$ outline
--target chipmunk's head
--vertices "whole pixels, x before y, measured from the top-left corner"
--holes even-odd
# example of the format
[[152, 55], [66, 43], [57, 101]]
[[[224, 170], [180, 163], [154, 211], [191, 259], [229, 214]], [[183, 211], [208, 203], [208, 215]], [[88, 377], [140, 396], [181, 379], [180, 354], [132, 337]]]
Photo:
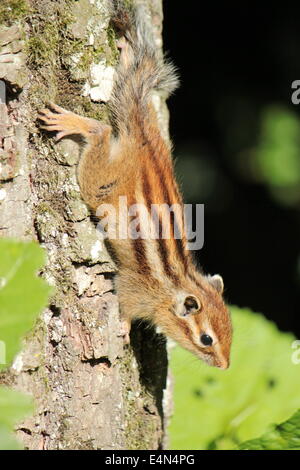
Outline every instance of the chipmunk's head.
[[230, 353], [232, 337], [232, 327], [230, 314], [222, 298], [223, 288], [223, 280], [219, 275], [212, 276], [201, 276], [197, 282], [191, 280], [181, 289], [175, 293], [176, 302], [171, 306], [169, 318], [173, 324], [166, 333], [186, 349], [193, 353], [208, 364], [223, 369], [228, 369], [230, 361]]

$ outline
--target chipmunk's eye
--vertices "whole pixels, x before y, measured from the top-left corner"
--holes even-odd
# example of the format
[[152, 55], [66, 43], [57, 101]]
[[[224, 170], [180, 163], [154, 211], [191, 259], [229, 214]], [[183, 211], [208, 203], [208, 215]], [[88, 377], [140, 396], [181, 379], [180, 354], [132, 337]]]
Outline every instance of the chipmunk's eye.
[[200, 304], [199, 300], [195, 297], [191, 295], [191, 296], [186, 297], [184, 303], [184, 307], [186, 311], [186, 313], [196, 313], [200, 308]]
[[210, 336], [206, 334], [202, 334], [200, 338], [201, 341], [204, 346], [211, 346], [213, 342], [213, 340]]

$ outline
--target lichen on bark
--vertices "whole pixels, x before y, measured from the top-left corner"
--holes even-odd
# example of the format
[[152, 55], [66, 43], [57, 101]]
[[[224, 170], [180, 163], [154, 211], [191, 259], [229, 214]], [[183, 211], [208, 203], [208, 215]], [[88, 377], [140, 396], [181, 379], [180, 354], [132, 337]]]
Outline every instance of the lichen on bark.
[[[167, 358], [164, 339], [146, 325], [134, 325], [130, 346], [124, 347], [121, 335], [117, 294], [112, 283], [117, 268], [99, 239], [93, 218], [81, 199], [76, 177], [76, 166], [80, 153], [80, 143], [67, 139], [55, 146], [50, 135], [40, 133], [36, 120], [37, 110], [50, 100], [78, 113], [105, 121], [109, 119], [106, 103], [112, 84], [114, 68], [119, 58], [113, 34], [109, 24], [108, 0], [21, 0], [4, 0], [0, 8], [0, 80], [5, 84], [6, 102], [1, 104], [0, 175], [0, 220], [1, 236], [36, 240], [46, 249], [48, 256], [47, 266], [41, 274], [56, 289], [48, 308], [43, 312], [33, 332], [29, 333], [24, 341], [24, 348], [3, 380], [34, 396], [35, 413], [18, 426], [17, 434], [28, 449], [157, 449], [163, 446], [165, 432], [164, 425], [163, 392], [166, 386]], [[161, 47], [161, 0], [148, 1], [151, 9], [158, 47]], [[161, 122], [165, 133], [167, 128], [167, 114], [163, 101], [158, 98]]]

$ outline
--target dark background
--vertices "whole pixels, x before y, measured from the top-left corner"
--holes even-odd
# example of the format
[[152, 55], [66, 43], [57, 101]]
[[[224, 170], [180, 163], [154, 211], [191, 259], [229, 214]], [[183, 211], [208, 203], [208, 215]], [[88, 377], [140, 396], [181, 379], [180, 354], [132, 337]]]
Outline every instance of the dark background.
[[[269, 6], [251, 2], [231, 3], [183, 2], [164, 0], [164, 47], [179, 69], [182, 86], [169, 101], [171, 137], [174, 143], [177, 162], [177, 173], [182, 182], [186, 202], [205, 203], [205, 243], [198, 255], [201, 264], [206, 272], [222, 274], [225, 282], [226, 298], [230, 303], [264, 313], [266, 317], [275, 321], [282, 330], [291, 331], [300, 336], [299, 286], [300, 276], [299, 246], [300, 232], [300, 187], [287, 185], [274, 186], [271, 180], [267, 182], [253, 166], [261, 140], [263, 116], [268, 111], [271, 116], [279, 110], [300, 120], [300, 107], [291, 103], [291, 83], [300, 77], [300, 4], [291, 5], [287, 3]], [[284, 197], [292, 191], [293, 196], [286, 201]], [[296, 158], [300, 158], [300, 130], [299, 126], [299, 152]], [[285, 166], [284, 152], [281, 158]], [[191, 10], [192, 5], [200, 10]]]

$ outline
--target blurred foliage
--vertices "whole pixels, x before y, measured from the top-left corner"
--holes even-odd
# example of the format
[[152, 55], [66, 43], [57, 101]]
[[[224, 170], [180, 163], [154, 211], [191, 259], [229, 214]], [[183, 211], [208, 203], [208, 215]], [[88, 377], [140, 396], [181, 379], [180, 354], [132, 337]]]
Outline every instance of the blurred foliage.
[[298, 205], [300, 201], [300, 124], [298, 116], [291, 111], [281, 107], [270, 106], [263, 111], [261, 121], [261, 129], [258, 144], [253, 156], [253, 169], [256, 179], [266, 184], [270, 192], [276, 201], [282, 204], [289, 205]]
[[196, 145], [190, 144], [178, 150], [179, 157], [176, 161], [176, 169], [177, 177], [184, 191], [186, 200], [191, 201], [203, 201], [211, 197], [217, 186], [217, 173], [216, 169], [213, 165], [212, 159], [203, 152], [200, 159], [199, 156], [199, 150]]
[[184, 195], [184, 199], [186, 203], [201, 203], [208, 204], [206, 210], [213, 212], [223, 211], [230, 204], [232, 197], [232, 191], [226, 174], [217, 167], [213, 154], [208, 150], [202, 147], [196, 142], [189, 142], [177, 149], [176, 156], [176, 176]]
[[[35, 243], [26, 243], [3, 239], [0, 242], [0, 339], [6, 343], [6, 362], [10, 363], [15, 355], [21, 347], [21, 338], [32, 326], [38, 314], [46, 304], [48, 298], [50, 287], [41, 279], [36, 276], [37, 271], [45, 264], [45, 252]], [[0, 369], [4, 367], [4, 365], [0, 365]]]
[[0, 388], [0, 450], [11, 450], [20, 449], [21, 447], [20, 443], [15, 439], [12, 432], [15, 424], [33, 411], [32, 401], [30, 397], [6, 387], [2, 386]]
[[[37, 272], [45, 264], [45, 253], [36, 243], [25, 243], [12, 240], [0, 239], [0, 328], [1, 354], [6, 356], [0, 358], [0, 369], [7, 367], [21, 347], [22, 336], [33, 326], [38, 314], [46, 306], [50, 291], [49, 286], [41, 279], [36, 276]], [[15, 449], [20, 447], [18, 443], [13, 437], [12, 432], [14, 424], [32, 411], [31, 398], [3, 386], [0, 389], [0, 449]]]
[[258, 439], [251, 440], [244, 443], [239, 446], [239, 450], [300, 450], [300, 410], [298, 410], [290, 419], [283, 423], [279, 425], [273, 425], [269, 431]]
[[177, 346], [171, 353], [171, 368], [175, 379], [174, 394], [175, 411], [169, 429], [172, 449], [233, 449], [242, 442], [252, 439], [265, 433], [270, 423], [281, 422], [289, 418], [294, 411], [300, 408], [300, 374], [292, 360], [294, 335], [279, 332], [276, 326], [259, 314], [254, 314], [250, 310], [231, 307], [235, 335], [233, 342], [230, 368], [226, 371], [210, 368]]

